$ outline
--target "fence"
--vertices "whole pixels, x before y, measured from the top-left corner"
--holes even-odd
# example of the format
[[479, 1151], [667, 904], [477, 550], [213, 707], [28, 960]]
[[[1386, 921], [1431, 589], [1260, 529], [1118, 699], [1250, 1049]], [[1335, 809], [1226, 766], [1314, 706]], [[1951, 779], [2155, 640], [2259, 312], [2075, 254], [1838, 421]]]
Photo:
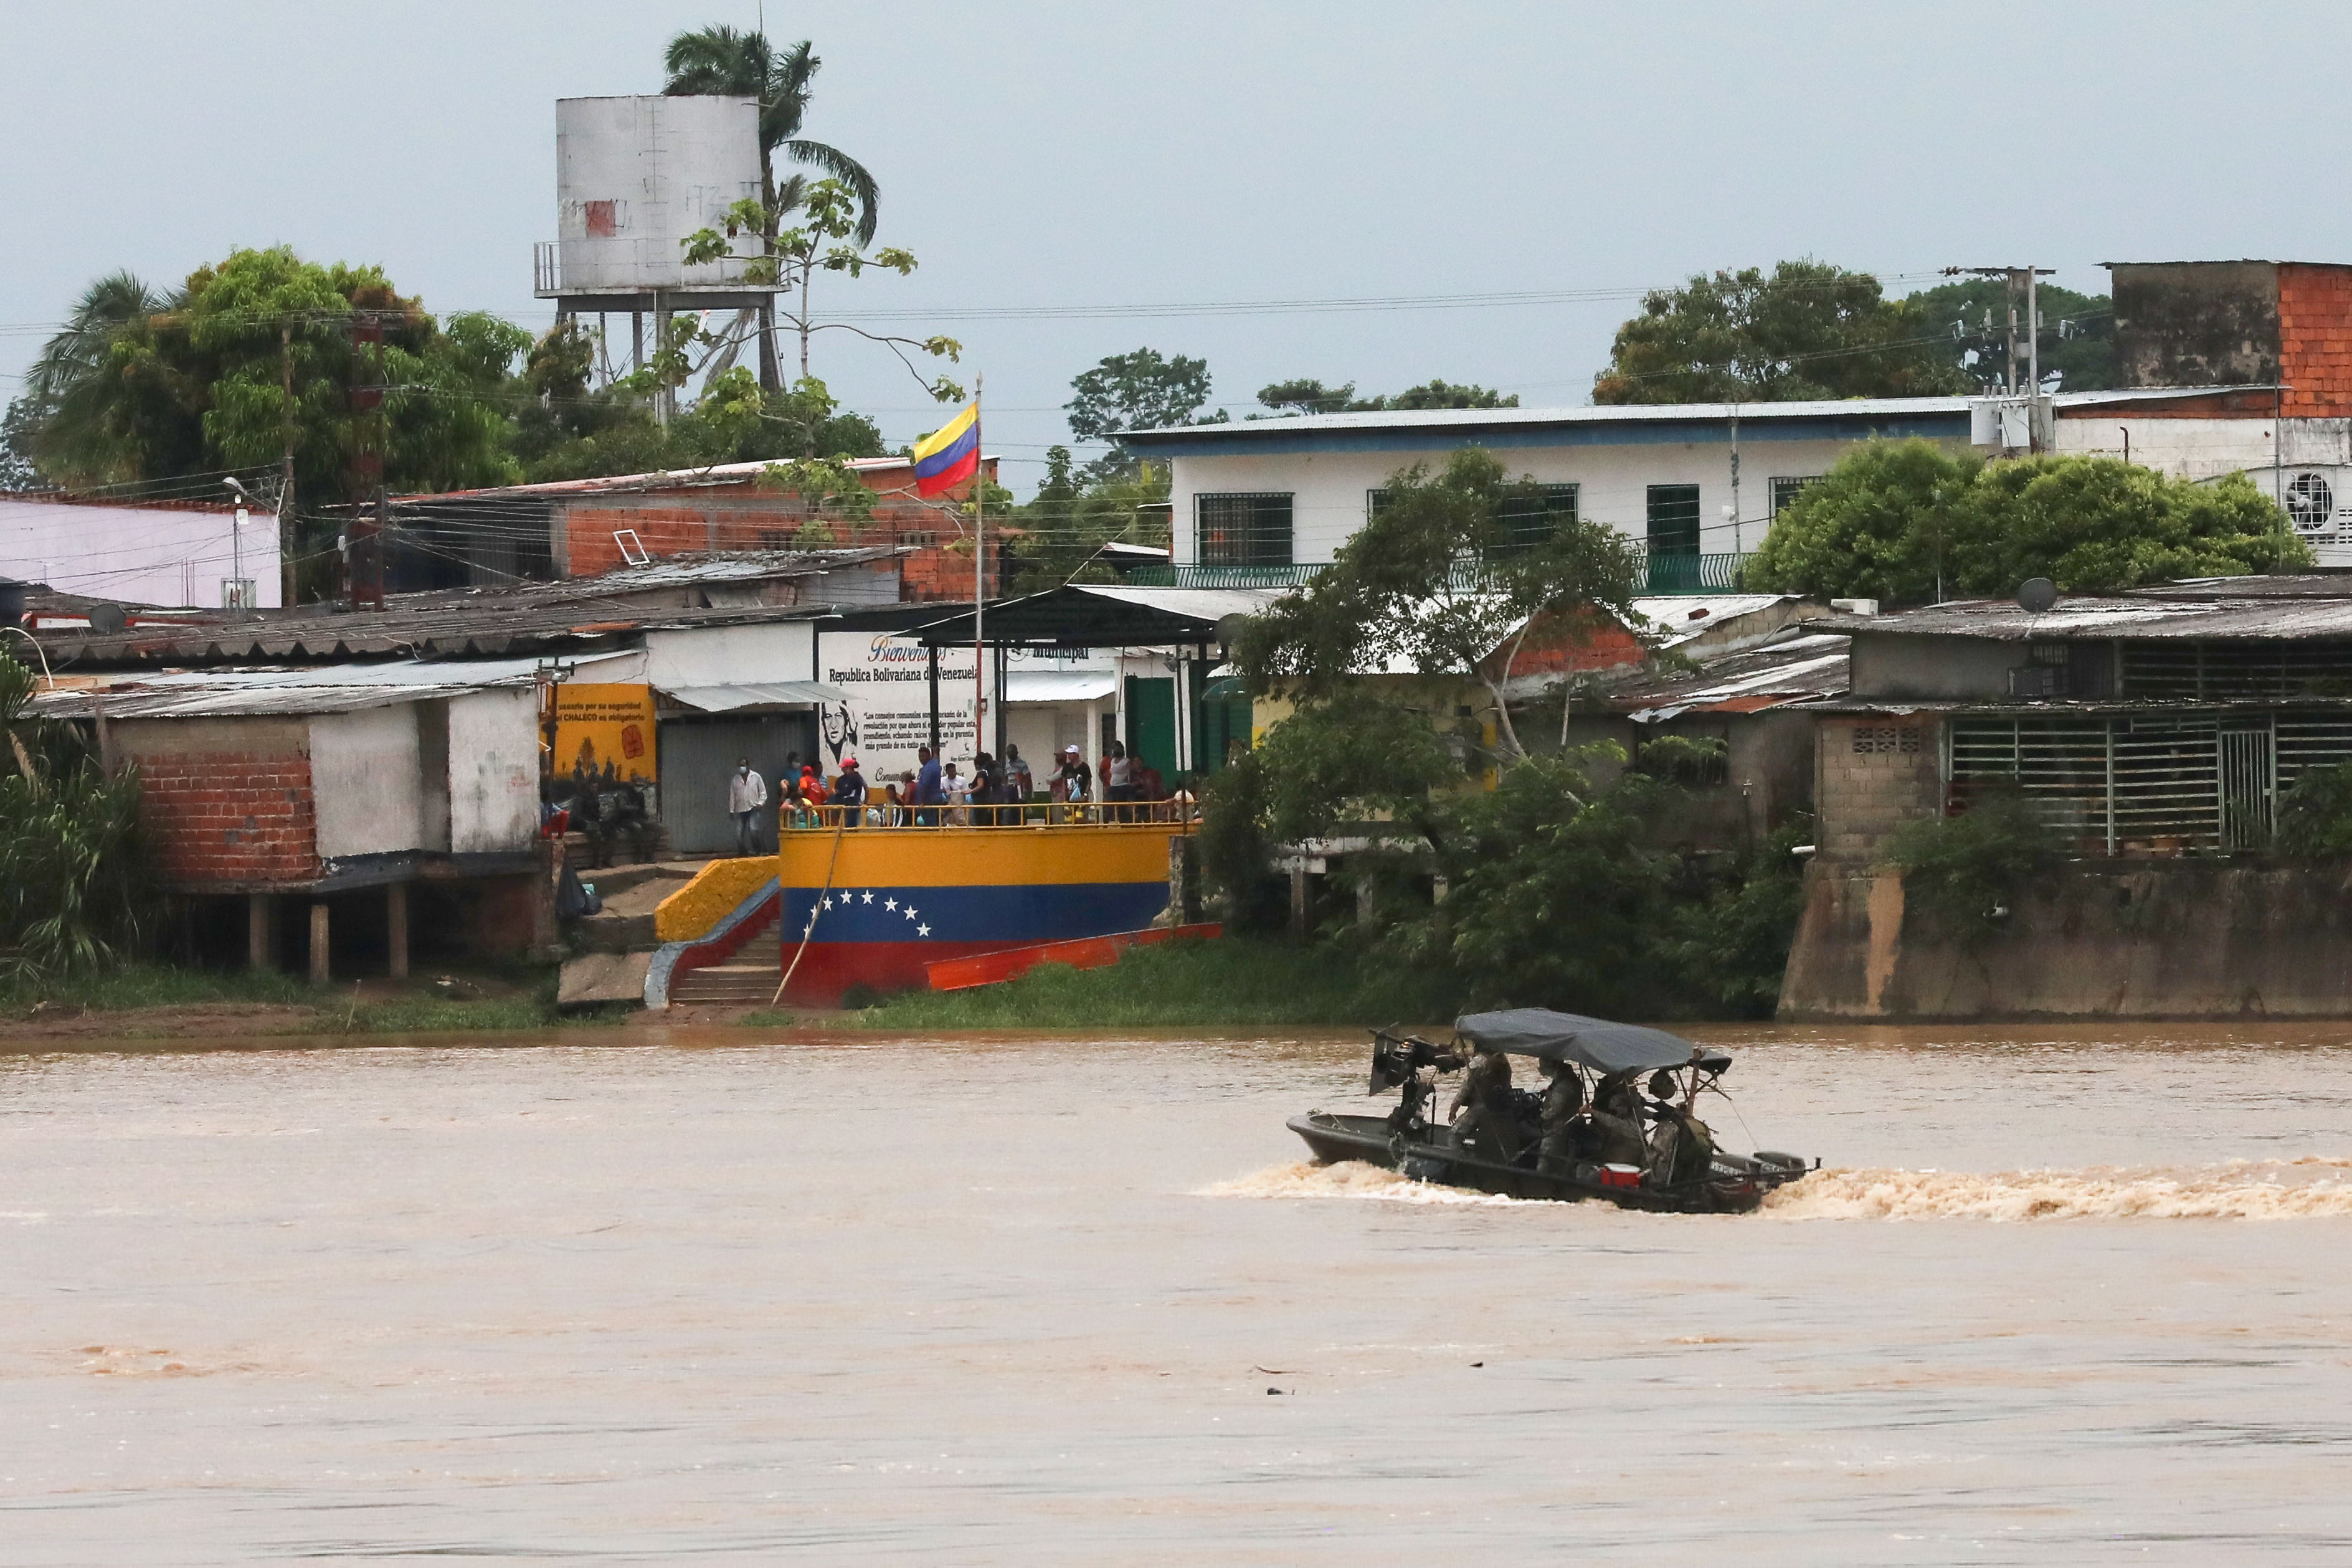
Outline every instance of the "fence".
[[860, 807], [784, 805], [778, 821], [786, 833], [835, 831], [934, 832], [943, 830], [1000, 829], [1031, 831], [1073, 828], [1125, 828], [1193, 831], [1200, 817], [1199, 803], [1186, 795], [1160, 800], [1067, 802], [1043, 800], [1018, 804], [916, 806], [871, 802]]
[[[1277, 589], [1306, 584], [1328, 568], [1327, 563], [1292, 563], [1271, 565], [1213, 566], [1188, 564], [1151, 565], [1132, 569], [1125, 580], [1132, 586], [1195, 589]], [[1727, 552], [1702, 554], [1651, 554], [1647, 559], [1645, 592], [1654, 595], [1685, 595], [1741, 591], [1749, 554]], [[1467, 560], [1454, 564], [1449, 586], [1456, 592], [1476, 591], [1484, 580], [1486, 569], [1482, 562]]]

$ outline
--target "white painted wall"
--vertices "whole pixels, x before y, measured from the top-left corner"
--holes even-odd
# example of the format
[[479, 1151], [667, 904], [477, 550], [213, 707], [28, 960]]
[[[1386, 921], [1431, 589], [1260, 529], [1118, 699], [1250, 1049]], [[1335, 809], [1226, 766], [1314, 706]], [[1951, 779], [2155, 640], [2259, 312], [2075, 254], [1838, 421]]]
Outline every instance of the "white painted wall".
[[[0, 494], [0, 576], [48, 585], [58, 591], [163, 606], [222, 607], [222, 581], [234, 577], [238, 547], [233, 509], [84, 505]], [[275, 516], [266, 512], [250, 512], [241, 533], [243, 574], [255, 581], [257, 605], [275, 608], [282, 602]]]
[[401, 703], [348, 713], [319, 715], [309, 721], [319, 854], [326, 859], [420, 849], [425, 841], [417, 704]]
[[643, 679], [661, 690], [743, 683], [766, 683], [818, 679], [814, 672], [814, 643], [808, 622], [765, 624], [647, 632]]
[[[1393, 472], [1417, 460], [1441, 467], [1451, 447], [1435, 445], [1425, 451], [1332, 452], [1176, 457], [1171, 462], [1176, 562], [1196, 562], [1195, 495], [1205, 492], [1292, 492], [1295, 561], [1323, 564], [1365, 520], [1370, 492], [1383, 486]], [[1513, 476], [1528, 476], [1541, 483], [1576, 483], [1581, 517], [1609, 523], [1637, 541], [1647, 538], [1647, 486], [1655, 484], [1699, 484], [1703, 549], [1709, 553], [1733, 550], [1736, 533], [1719, 509], [1732, 502], [1732, 446], [1727, 441], [1500, 448], [1496, 454]], [[1769, 519], [1771, 477], [1818, 476], [1855, 444], [1843, 439], [1791, 439], [1765, 435], [1751, 439], [1744, 428], [1739, 449], [1739, 549], [1755, 549]]]
[[451, 850], [457, 853], [512, 852], [529, 850], [538, 829], [539, 757], [538, 697], [533, 688], [472, 693], [450, 699], [448, 755]]

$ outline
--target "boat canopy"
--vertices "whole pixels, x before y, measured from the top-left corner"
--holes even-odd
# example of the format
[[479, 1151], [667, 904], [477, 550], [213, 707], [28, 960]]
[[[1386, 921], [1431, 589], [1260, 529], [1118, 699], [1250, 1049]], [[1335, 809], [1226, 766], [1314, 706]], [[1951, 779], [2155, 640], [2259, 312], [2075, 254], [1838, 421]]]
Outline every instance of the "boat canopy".
[[1718, 1049], [1706, 1049], [1664, 1030], [1539, 1009], [1518, 1009], [1461, 1016], [1455, 1022], [1456, 1035], [1487, 1050], [1546, 1059], [1571, 1061], [1602, 1075], [1696, 1064], [1708, 1072], [1719, 1073], [1730, 1066], [1730, 1053]]

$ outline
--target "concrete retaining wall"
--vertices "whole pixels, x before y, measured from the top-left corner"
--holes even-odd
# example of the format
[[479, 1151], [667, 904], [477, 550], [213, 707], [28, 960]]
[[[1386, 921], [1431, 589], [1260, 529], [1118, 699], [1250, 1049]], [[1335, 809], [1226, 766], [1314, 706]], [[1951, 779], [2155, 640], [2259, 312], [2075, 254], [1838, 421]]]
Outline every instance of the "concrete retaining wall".
[[2000, 930], [1982, 939], [1956, 938], [1907, 903], [1899, 875], [1851, 865], [1817, 865], [1808, 876], [1808, 897], [1784, 983], [1779, 1016], [1788, 1020], [1878, 1019], [1893, 1021], [2055, 1017], [2168, 1019], [2352, 1016], [2352, 864], [2280, 868], [2192, 860], [2155, 865], [2138, 861], [2086, 862], [2063, 871], [2019, 904]]

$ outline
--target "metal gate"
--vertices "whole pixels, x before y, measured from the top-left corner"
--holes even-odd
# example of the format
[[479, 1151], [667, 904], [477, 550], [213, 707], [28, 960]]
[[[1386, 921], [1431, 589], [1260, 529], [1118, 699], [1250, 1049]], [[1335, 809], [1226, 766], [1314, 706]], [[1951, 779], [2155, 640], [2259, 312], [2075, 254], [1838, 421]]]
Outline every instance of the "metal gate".
[[771, 805], [761, 818], [763, 851], [774, 848], [775, 804], [787, 758], [795, 752], [803, 761], [815, 756], [816, 735], [813, 717], [795, 714], [702, 720], [665, 718], [658, 727], [662, 818], [673, 853], [685, 857], [733, 854], [735, 827], [726, 810], [729, 779], [740, 757], [747, 756], [766, 782]]
[[2267, 847], [2273, 834], [2275, 786], [2275, 751], [2272, 728], [2266, 724], [2260, 727], [2223, 727], [2218, 737], [2219, 799], [2223, 849], [2252, 849]]

